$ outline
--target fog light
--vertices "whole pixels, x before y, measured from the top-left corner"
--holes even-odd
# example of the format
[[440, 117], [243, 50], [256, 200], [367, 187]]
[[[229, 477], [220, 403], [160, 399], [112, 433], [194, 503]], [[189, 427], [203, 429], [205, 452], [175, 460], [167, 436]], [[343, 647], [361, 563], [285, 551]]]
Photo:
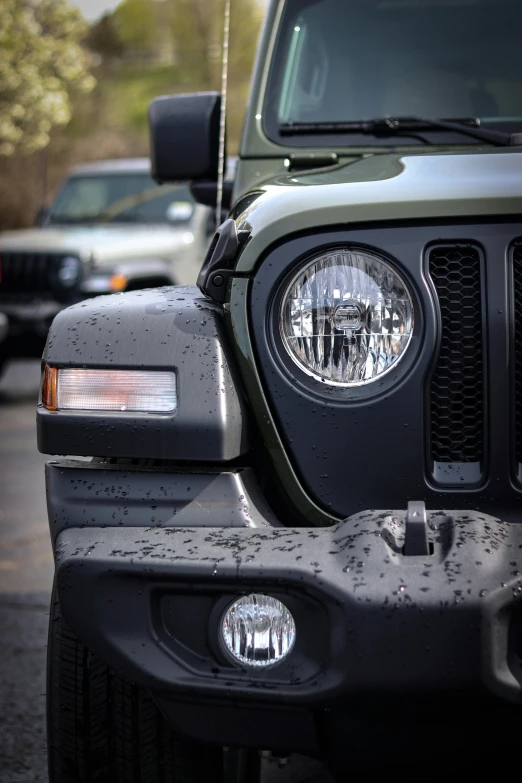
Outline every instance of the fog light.
[[295, 642], [296, 632], [295, 621], [287, 607], [280, 601], [272, 597], [259, 594], [251, 594], [236, 601], [227, 609], [222, 621], [222, 637], [227, 651], [240, 664], [253, 667], [268, 667], [280, 662], [288, 656], [292, 650]]

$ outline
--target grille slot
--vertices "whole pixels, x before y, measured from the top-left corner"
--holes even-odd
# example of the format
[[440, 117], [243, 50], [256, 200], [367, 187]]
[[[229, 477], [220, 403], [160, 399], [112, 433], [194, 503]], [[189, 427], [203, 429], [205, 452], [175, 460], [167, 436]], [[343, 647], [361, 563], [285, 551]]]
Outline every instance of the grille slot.
[[438, 296], [442, 330], [439, 358], [430, 383], [430, 439], [434, 478], [439, 484], [477, 483], [481, 478], [484, 453], [484, 374], [482, 304], [482, 264], [479, 250], [466, 244], [434, 247], [429, 254], [429, 272]]
[[48, 294], [53, 292], [55, 287], [56, 270], [64, 256], [63, 254], [29, 253], [17, 252], [1, 252], [0, 257], [1, 272], [0, 287], [0, 295], [9, 294], [31, 295], [36, 294]]
[[514, 298], [514, 349], [515, 385], [516, 451], [516, 457], [518, 464], [522, 463], [522, 351], [521, 347], [522, 333], [522, 243], [518, 243], [513, 248], [512, 258], [513, 266]]

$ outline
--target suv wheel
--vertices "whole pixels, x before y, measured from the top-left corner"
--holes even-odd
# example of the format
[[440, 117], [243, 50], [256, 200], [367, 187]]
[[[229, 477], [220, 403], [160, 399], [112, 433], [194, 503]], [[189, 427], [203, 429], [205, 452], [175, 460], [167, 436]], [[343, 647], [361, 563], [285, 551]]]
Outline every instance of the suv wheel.
[[221, 748], [199, 744], [177, 734], [170, 728], [148, 693], [114, 673], [69, 630], [62, 619], [57, 594], [54, 587], [51, 606], [48, 651], [47, 724], [50, 783], [209, 783], [220, 783], [223, 776], [223, 753]]

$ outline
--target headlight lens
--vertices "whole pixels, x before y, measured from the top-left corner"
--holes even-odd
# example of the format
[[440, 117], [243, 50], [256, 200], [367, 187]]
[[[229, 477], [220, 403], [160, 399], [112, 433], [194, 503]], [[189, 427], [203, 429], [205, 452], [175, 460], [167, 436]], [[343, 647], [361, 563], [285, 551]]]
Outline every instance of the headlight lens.
[[276, 598], [259, 594], [251, 594], [236, 600], [227, 610], [222, 621], [222, 637], [227, 650], [237, 663], [251, 667], [268, 667], [281, 661], [289, 655], [295, 643], [296, 631], [294, 618], [285, 605]]
[[363, 250], [346, 249], [332, 251], [316, 258], [297, 275], [288, 287], [283, 299], [280, 324], [283, 341], [292, 359], [307, 373], [325, 383], [344, 387], [357, 386], [370, 383], [380, 378], [398, 362], [407, 350], [413, 332], [414, 314], [412, 300], [404, 282], [391, 266], [375, 255]]

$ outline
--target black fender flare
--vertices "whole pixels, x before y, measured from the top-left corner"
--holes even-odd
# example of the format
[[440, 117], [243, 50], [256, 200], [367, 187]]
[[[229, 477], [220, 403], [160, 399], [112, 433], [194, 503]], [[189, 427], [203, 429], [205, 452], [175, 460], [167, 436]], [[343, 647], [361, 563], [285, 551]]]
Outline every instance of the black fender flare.
[[178, 409], [169, 414], [91, 411], [49, 411], [39, 402], [37, 413], [38, 449], [46, 454], [207, 462], [228, 462], [248, 451], [246, 411], [238, 378], [227, 343], [222, 308], [203, 295], [196, 286], [180, 287], [174, 286], [90, 299], [68, 308], [58, 314], [50, 328], [42, 363], [57, 368], [75, 367], [96, 369], [175, 370], [177, 378]]

